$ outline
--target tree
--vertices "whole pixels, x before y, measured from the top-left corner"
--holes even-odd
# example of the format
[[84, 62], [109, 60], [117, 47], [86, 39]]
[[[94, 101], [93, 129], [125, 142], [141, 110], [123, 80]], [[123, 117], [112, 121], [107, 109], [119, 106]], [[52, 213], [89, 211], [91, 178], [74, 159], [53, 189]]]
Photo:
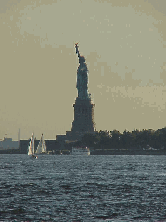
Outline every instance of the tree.
[[132, 136], [130, 132], [125, 129], [121, 137], [121, 143], [124, 147], [129, 148], [132, 146]]
[[97, 135], [98, 139], [98, 144], [100, 147], [101, 148], [105, 148], [105, 147], [109, 148], [111, 144], [111, 140], [109, 131], [105, 130], [106, 131], [101, 131], [101, 129], [98, 133], [98, 137]]
[[113, 131], [110, 131], [111, 142], [111, 146], [114, 148], [116, 148], [120, 147], [121, 134], [118, 130], [114, 129]]
[[86, 146], [91, 147], [95, 147], [93, 146], [97, 143], [98, 139], [96, 135], [91, 133], [87, 133], [83, 135], [85, 136], [82, 137], [82, 143]]

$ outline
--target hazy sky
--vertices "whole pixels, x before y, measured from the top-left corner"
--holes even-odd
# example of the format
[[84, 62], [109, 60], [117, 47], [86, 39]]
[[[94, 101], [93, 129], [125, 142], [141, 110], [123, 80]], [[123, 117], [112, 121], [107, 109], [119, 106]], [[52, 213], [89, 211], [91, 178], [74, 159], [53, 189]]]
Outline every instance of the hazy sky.
[[77, 96], [76, 81], [76, 74], [79, 63], [73, 44], [79, 41], [79, 48], [81, 55], [85, 56], [89, 72], [89, 91], [92, 95], [92, 99], [95, 104], [95, 116], [96, 130], [111, 130], [116, 129], [122, 132], [126, 129], [130, 131], [137, 129], [156, 129], [165, 127], [166, 123], [166, 17], [166, 7], [165, 0], [81, 0], [0, 0], [0, 62], [0, 77], [1, 81], [0, 94], [1, 98], [0, 111], [0, 139], [6, 135], [17, 140], [18, 129], [21, 128], [21, 139], [28, 139], [33, 131], [38, 140], [43, 132], [46, 139], [55, 139], [57, 134], [64, 134], [71, 129], [71, 124], [73, 120], [73, 104]]

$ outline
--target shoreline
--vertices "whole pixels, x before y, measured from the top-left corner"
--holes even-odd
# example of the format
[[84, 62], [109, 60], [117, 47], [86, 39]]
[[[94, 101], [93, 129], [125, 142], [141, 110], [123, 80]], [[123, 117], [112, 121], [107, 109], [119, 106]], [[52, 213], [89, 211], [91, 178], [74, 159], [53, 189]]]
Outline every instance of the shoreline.
[[[92, 150], [91, 152], [90, 150], [90, 155], [166, 155], [166, 150]], [[0, 150], [0, 154], [27, 154], [20, 151], [20, 149], [15, 150], [11, 149], [7, 149], [9, 150]], [[70, 155], [70, 150], [61, 150], [61, 153], [64, 155]], [[49, 154], [52, 155], [60, 155], [60, 152], [56, 152], [58, 153]]]

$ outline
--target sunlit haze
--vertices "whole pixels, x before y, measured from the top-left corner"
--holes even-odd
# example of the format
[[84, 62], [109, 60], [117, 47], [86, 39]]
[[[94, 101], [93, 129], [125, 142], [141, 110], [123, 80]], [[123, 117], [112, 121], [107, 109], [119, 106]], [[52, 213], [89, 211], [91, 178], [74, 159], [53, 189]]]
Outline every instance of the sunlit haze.
[[89, 81], [88, 88], [95, 106], [95, 116], [96, 130], [112, 130], [116, 129], [122, 132], [126, 129], [130, 131], [137, 129], [158, 129], [166, 126], [166, 81], [165, 77], [166, 71], [166, 29], [165, 0], [142, 0], [138, 1], [130, 0], [83, 0], [56, 0], [0, 0], [0, 22], [1, 38], [0, 45], [1, 73], [0, 77], [1, 81], [0, 92], [1, 96], [0, 117], [0, 139], [6, 135], [16, 140], [20, 127], [21, 139], [27, 139], [31, 137], [32, 131], [38, 140], [43, 132], [45, 139], [55, 139], [57, 134], [64, 134], [71, 129], [71, 124], [73, 120], [73, 104], [77, 96], [76, 81], [77, 70], [79, 63], [75, 50], [74, 44], [78, 42], [80, 53], [85, 57], [89, 73]]

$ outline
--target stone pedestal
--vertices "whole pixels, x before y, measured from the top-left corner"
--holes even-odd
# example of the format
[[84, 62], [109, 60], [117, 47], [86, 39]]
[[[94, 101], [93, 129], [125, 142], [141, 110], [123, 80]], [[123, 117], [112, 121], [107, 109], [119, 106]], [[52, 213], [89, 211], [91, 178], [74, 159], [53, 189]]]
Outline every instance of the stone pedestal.
[[77, 97], [75, 103], [74, 105], [73, 103], [74, 111], [74, 119], [72, 123], [72, 126], [71, 131], [66, 131], [66, 135], [57, 135], [56, 138], [59, 141], [66, 141], [64, 140], [73, 141], [82, 139], [82, 138], [85, 133], [92, 133], [94, 134], [95, 132], [94, 127], [95, 129], [94, 116], [94, 106], [96, 105], [92, 104], [92, 103], [90, 98], [84, 100]]
[[74, 111], [74, 121], [72, 123], [72, 127], [71, 131], [74, 133], [75, 132], [82, 132], [80, 133], [87, 132], [94, 132], [94, 107], [95, 105], [91, 103], [91, 99], [88, 99], [82, 100], [78, 98], [77, 97], [74, 105], [73, 103]]

